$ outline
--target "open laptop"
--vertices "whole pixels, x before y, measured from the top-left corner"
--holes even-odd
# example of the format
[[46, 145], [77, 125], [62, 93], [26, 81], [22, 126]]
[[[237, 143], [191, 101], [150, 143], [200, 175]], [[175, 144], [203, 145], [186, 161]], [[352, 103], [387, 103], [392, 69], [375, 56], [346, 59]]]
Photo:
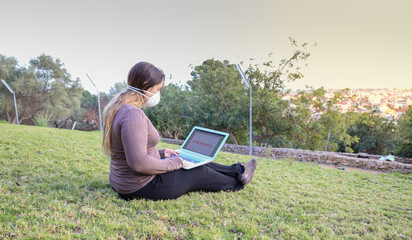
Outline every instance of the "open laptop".
[[214, 161], [227, 139], [229, 135], [228, 133], [218, 131], [200, 127], [195, 126], [190, 133], [178, 151], [180, 154], [178, 156], [184, 160], [187, 166], [184, 167], [184, 169], [189, 169], [197, 167]]

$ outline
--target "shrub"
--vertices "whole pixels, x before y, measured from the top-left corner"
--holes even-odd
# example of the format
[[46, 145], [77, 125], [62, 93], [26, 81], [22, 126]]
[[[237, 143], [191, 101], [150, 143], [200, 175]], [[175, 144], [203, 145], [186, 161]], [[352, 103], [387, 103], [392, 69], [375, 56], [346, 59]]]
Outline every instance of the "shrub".
[[48, 127], [49, 125], [48, 123], [52, 120], [53, 116], [53, 114], [47, 111], [41, 111], [37, 113], [36, 113], [33, 119], [33, 120], [36, 125], [36, 126], [43, 127]]

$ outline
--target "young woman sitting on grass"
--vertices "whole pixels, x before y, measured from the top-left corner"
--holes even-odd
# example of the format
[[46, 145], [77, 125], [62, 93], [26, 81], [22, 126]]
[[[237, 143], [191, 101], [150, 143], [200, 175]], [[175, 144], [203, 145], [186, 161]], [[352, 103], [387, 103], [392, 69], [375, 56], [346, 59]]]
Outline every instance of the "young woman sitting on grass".
[[110, 184], [120, 197], [126, 200], [141, 198], [156, 200], [167, 199], [175, 199], [186, 193], [193, 191], [236, 191], [244, 188], [251, 180], [258, 162], [254, 159], [247, 163], [238, 163], [228, 166], [215, 163], [211, 163], [188, 170], [183, 169], [183, 164], [178, 152], [170, 149], [157, 149], [157, 145], [160, 139], [158, 132], [141, 108], [142, 106], [153, 107], [160, 101], [160, 93], [164, 85], [164, 75], [162, 71], [150, 63], [140, 62], [132, 67], [128, 75], [128, 88], [113, 98], [105, 108], [103, 114], [103, 151], [111, 158], [109, 179]]

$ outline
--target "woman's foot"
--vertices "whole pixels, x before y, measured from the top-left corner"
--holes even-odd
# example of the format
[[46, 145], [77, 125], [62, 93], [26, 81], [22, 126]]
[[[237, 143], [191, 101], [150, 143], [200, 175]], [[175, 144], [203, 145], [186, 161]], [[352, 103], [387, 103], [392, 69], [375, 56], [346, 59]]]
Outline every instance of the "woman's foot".
[[252, 179], [254, 174], [254, 172], [257, 166], [257, 160], [254, 158], [247, 163], [242, 163], [244, 162], [239, 163], [244, 167], [244, 171], [240, 177], [239, 180], [245, 187]]

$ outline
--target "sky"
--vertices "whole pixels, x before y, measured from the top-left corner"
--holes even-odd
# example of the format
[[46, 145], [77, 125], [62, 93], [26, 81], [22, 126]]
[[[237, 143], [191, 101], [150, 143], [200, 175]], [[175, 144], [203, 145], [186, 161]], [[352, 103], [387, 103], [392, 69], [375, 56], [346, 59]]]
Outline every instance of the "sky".
[[[207, 59], [228, 60], [232, 63], [246, 62], [243, 68], [247, 68], [248, 59], [253, 58], [257, 64], [271, 59], [275, 62], [292, 55], [294, 50], [289, 41], [289, 36], [301, 43], [309, 43], [307, 50], [311, 55], [302, 69], [305, 78], [286, 85], [292, 89], [303, 88], [307, 85], [317, 88], [322, 86], [327, 89], [360, 88], [412, 88], [412, 78], [410, 72], [412, 61], [412, 13], [412, 1], [408, 0], [348, 0], [344, 1], [326, 0], [253, 0], [169, 0], [135, 1], [49, 0], [0, 0], [0, 54], [17, 59], [20, 66], [27, 66], [30, 60], [44, 54], [60, 59], [73, 78], [80, 78], [83, 87], [92, 92], [96, 92], [85, 73], [90, 76], [100, 91], [108, 92], [116, 82], [126, 81], [128, 72], [133, 65], [141, 61], [151, 62], [165, 72], [167, 83], [183, 84], [191, 78], [192, 67], [199, 65]], [[269, 53], [273, 53], [272, 58], [267, 57]]]

